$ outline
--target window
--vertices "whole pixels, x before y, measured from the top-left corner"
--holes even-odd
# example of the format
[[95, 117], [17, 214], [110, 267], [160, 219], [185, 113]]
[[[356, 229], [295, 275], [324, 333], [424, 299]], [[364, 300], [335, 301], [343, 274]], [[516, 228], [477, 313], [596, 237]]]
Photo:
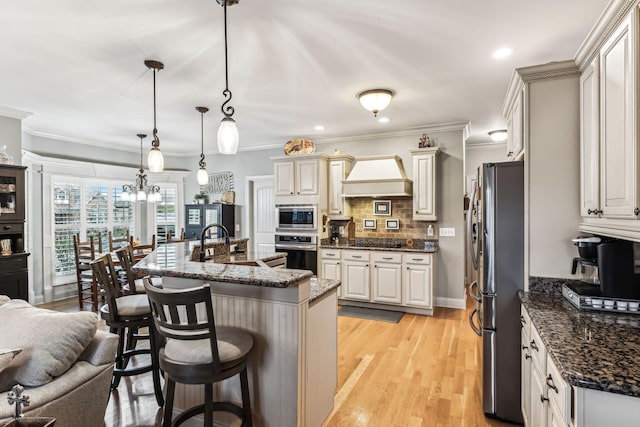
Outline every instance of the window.
[[75, 256], [73, 252], [73, 236], [78, 235], [81, 240], [86, 240], [90, 235], [101, 239], [101, 251], [108, 252], [108, 232], [112, 231], [114, 236], [119, 237], [135, 231], [134, 203], [120, 201], [122, 183], [114, 181], [100, 180], [93, 178], [85, 178], [54, 176], [53, 181], [54, 238], [55, 254], [55, 283], [67, 283], [74, 280], [75, 274]]
[[167, 232], [171, 231], [172, 236], [176, 236], [177, 224], [178, 219], [177, 212], [177, 186], [174, 184], [163, 184], [161, 187], [161, 201], [155, 203], [156, 207], [155, 215], [156, 227], [156, 231], [158, 242], [165, 242], [166, 238]]

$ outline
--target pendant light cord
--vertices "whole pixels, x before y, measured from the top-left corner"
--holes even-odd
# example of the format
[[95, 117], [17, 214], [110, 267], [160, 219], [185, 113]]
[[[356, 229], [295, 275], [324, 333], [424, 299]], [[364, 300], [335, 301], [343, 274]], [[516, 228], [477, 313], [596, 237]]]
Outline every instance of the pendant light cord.
[[199, 165], [202, 169], [206, 167], [204, 151], [203, 132], [203, 120], [204, 112], [201, 112], [201, 152]]
[[223, 0], [224, 18], [224, 36], [225, 58], [225, 89], [222, 94], [227, 98], [221, 107], [221, 110], [226, 117], [229, 118], [233, 116], [234, 112], [234, 107], [226, 105], [231, 101], [232, 97], [232, 93], [229, 89], [228, 80], [228, 65], [227, 42], [227, 4], [229, 0]]
[[154, 118], [153, 138], [152, 146], [156, 149], [159, 145], [159, 140], [157, 136], [156, 114], [156, 71], [157, 71], [154, 67], [153, 74], [153, 100]]

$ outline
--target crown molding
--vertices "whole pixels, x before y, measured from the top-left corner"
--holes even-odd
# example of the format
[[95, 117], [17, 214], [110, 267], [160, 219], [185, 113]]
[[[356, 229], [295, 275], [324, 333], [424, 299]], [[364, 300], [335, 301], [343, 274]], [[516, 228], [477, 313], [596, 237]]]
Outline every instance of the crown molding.
[[0, 116], [2, 116], [10, 118], [22, 120], [28, 117], [33, 114], [33, 113], [20, 110], [16, 109], [10, 107], [0, 106]]
[[507, 142], [505, 141], [496, 142], [492, 141], [480, 141], [476, 142], [468, 142], [464, 145], [466, 149], [474, 149], [495, 148], [502, 148], [506, 151]]
[[591, 63], [604, 43], [618, 26], [621, 22], [639, 2], [638, 0], [612, 0], [607, 6], [600, 16], [579, 48], [575, 56], [575, 61], [580, 70], [584, 70], [587, 65]]

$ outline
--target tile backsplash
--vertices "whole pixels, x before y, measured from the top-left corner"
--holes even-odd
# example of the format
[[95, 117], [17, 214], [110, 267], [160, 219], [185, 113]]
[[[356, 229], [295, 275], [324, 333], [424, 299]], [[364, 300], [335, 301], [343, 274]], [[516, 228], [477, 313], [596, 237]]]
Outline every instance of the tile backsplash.
[[[411, 198], [401, 197], [383, 199], [361, 198], [350, 198], [352, 216], [355, 223], [355, 237], [366, 238], [429, 239], [438, 240], [438, 235], [437, 222], [417, 221], [413, 221], [412, 217], [413, 213], [413, 204]], [[379, 201], [382, 200], [391, 200], [391, 215], [387, 216], [373, 214], [374, 208], [374, 201]], [[374, 219], [376, 222], [376, 230], [364, 229], [363, 224], [365, 219]], [[386, 220], [398, 220], [399, 224], [399, 229], [395, 230], [388, 230], [386, 227]], [[430, 223], [433, 227], [434, 235], [428, 237], [426, 232]], [[341, 221], [340, 224], [346, 224], [346, 221]], [[344, 235], [346, 238], [346, 230]]]

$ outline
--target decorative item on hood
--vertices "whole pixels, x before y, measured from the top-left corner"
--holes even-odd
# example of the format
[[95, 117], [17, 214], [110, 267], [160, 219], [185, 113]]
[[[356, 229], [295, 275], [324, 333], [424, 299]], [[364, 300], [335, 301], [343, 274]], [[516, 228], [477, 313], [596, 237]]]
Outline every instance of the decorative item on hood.
[[425, 133], [423, 133], [419, 140], [419, 148], [426, 148], [431, 147], [433, 146], [432, 142], [428, 136], [427, 137]]
[[311, 140], [302, 138], [297, 138], [289, 141], [285, 144], [284, 148], [284, 152], [286, 156], [300, 155], [311, 154], [315, 152], [315, 144]]

